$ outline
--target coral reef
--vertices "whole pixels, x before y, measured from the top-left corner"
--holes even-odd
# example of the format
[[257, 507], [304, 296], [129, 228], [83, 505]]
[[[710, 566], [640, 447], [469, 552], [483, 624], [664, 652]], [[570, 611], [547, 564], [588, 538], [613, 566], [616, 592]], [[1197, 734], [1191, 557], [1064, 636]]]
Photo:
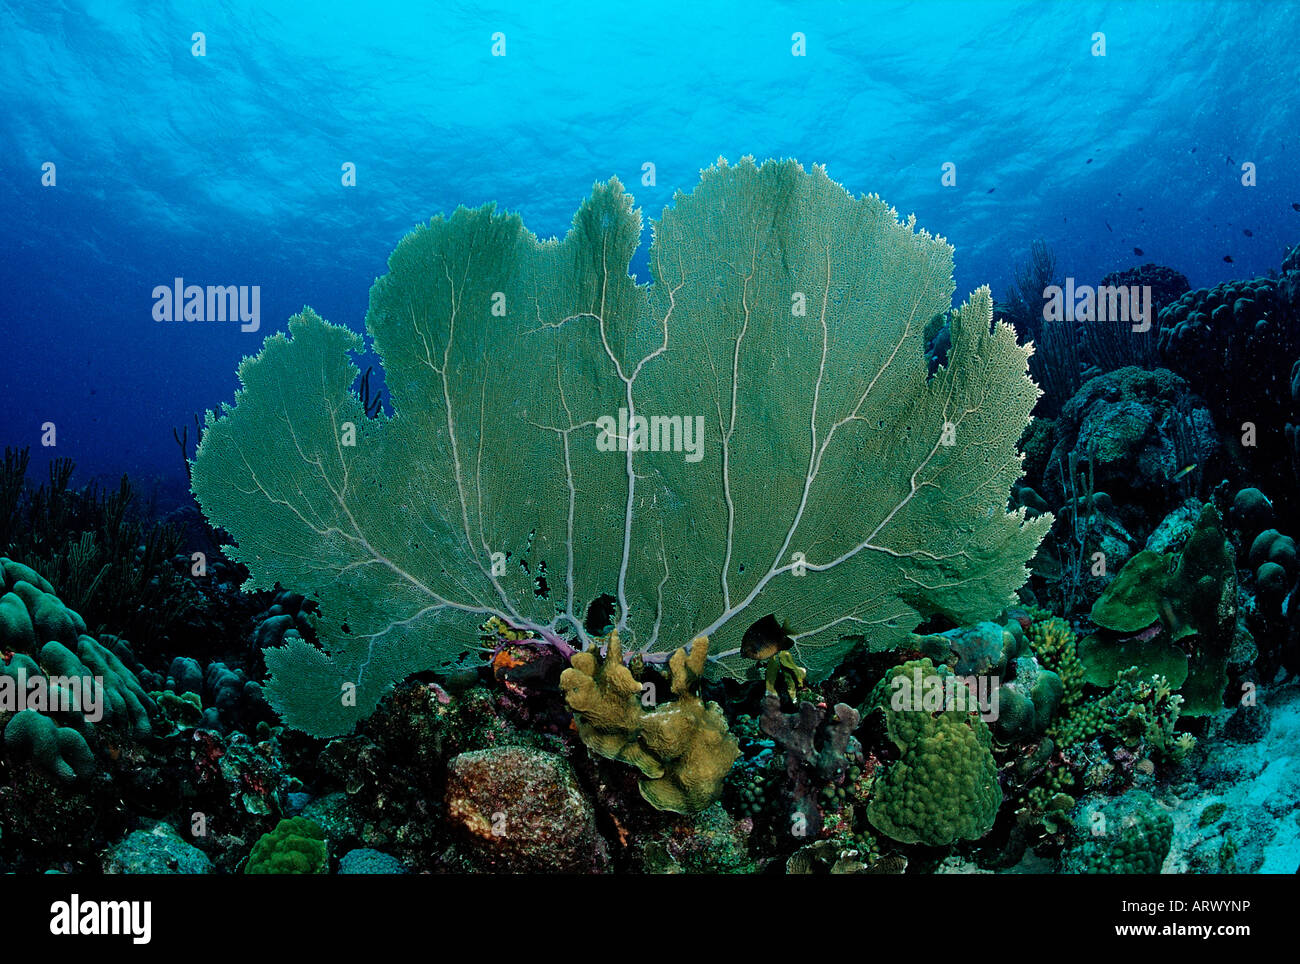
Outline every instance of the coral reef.
[[[1204, 402], [1190, 392], [1188, 383], [1170, 370], [1150, 371], [1130, 366], [1103, 374], [1086, 382], [1064, 407], [1054, 426], [1055, 442], [1045, 470], [1043, 496], [1062, 505], [1070, 494], [1069, 468], [1073, 454], [1075, 464], [1086, 464], [1096, 492], [1105, 492], [1121, 510], [1121, 521], [1130, 529], [1141, 532], [1143, 519], [1151, 519], [1150, 507], [1156, 507], [1155, 520], [1162, 517], [1180, 493], [1174, 484], [1176, 475], [1192, 463], [1203, 468], [1220, 446], [1214, 420]], [[1147, 509], [1139, 518], [1133, 510]]]
[[[440, 669], [479, 643], [479, 627], [491, 617], [567, 651], [591, 649], [588, 608], [615, 587], [612, 626], [659, 659], [698, 634], [710, 638], [717, 669], [742, 680], [753, 667], [740, 650], [744, 631], [766, 613], [785, 613], [809, 620], [793, 637], [792, 658], [814, 681], [825, 679], [859, 642], [863, 624], [883, 647], [896, 648], [928, 616], [972, 623], [1009, 604], [1050, 521], [1004, 510], [1006, 492], [1021, 472], [1016, 445], [1039, 391], [1026, 375], [1028, 352], [994, 316], [988, 289], [976, 290], [951, 318], [946, 362], [931, 375], [924, 354], [926, 321], [952, 308], [952, 249], [873, 197], [852, 197], [819, 167], [746, 158], [734, 167], [721, 160], [657, 222], [650, 258], [664, 270], [653, 286], [639, 286], [626, 270], [641, 235], [639, 215], [618, 181], [597, 185], [558, 245], [540, 244], [515, 217], [486, 207], [437, 218], [405, 237], [372, 290], [366, 325], [382, 358], [394, 416], [373, 418], [355, 393], [357, 335], [306, 310], [241, 364], [235, 406], [207, 420], [193, 464], [192, 489], [210, 520], [230, 531], [254, 589], [290, 588], [320, 603], [319, 644], [295, 637], [265, 651], [268, 698], [287, 724], [322, 738], [348, 734], [394, 684], [414, 672]], [[680, 459], [643, 447], [636, 412], [672, 412], [705, 397], [727, 425], [745, 411], [750, 429], [702, 451], [704, 420], [646, 424], [644, 432], [679, 432]], [[748, 326], [736, 304], [788, 300], [821, 272], [827, 247], [842, 265], [818, 309]], [[464, 298], [491, 301], [505, 283], [512, 308], [488, 325], [453, 325]], [[778, 392], [765, 377], [733, 379], [709, 362], [738, 351], [737, 370], [768, 373], [772, 358], [785, 357]], [[465, 474], [470, 438], [478, 452], [516, 452], [500, 471]], [[286, 406], [283, 385], [309, 381], [322, 390]], [[753, 261], [750, 286], [732, 269]], [[428, 272], [436, 261], [464, 284]], [[617, 352], [599, 333], [619, 331]], [[446, 361], [428, 365], [431, 345]], [[534, 361], [558, 358], [561, 371]]]
[[[1110, 635], [1101, 635], [1079, 654], [1093, 675], [1104, 679], [1118, 664], [1120, 651], [1106, 644], [1112, 642], [1126, 646], [1123, 651], [1135, 658], [1151, 660], [1150, 670], [1157, 665], [1175, 674], [1168, 679], [1185, 694], [1187, 715], [1202, 715], [1223, 709], [1229, 654], [1236, 636], [1236, 608], [1237, 594], [1235, 553], [1223, 529], [1221, 517], [1213, 505], [1206, 505], [1181, 552], [1162, 555], [1144, 549], [1130, 560], [1092, 606], [1091, 620]], [[1193, 650], [1185, 670], [1178, 658], [1180, 642]]]

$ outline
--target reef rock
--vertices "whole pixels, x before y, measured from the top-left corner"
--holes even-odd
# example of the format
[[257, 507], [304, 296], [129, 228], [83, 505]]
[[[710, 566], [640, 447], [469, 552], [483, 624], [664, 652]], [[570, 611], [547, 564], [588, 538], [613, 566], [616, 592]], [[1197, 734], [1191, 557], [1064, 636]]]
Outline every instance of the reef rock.
[[483, 870], [525, 873], [589, 873], [604, 870], [608, 862], [608, 847], [597, 831], [593, 806], [578, 785], [567, 762], [553, 753], [517, 746], [507, 746], [463, 753], [450, 760], [445, 800], [447, 819], [463, 845], [465, 857]]

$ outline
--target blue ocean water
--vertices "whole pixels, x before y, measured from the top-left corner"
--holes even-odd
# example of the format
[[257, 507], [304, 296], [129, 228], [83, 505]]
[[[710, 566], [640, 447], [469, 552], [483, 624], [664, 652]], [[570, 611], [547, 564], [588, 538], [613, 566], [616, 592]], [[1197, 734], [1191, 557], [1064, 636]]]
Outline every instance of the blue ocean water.
[[[819, 164], [852, 192], [874, 192], [956, 246], [957, 299], [984, 282], [1000, 295], [1036, 237], [1052, 245], [1064, 274], [1095, 283], [1106, 272], [1152, 261], [1181, 270], [1195, 287], [1268, 273], [1300, 234], [1300, 120], [1289, 41], [1300, 35], [1300, 10], [1288, 2], [1084, 2], [549, 4], [499, 3], [99, 3], [6, 2], [0, 9], [0, 177], [0, 311], [5, 339], [3, 444], [39, 448], [44, 423], [57, 426], [57, 454], [74, 458], [83, 477], [103, 473], [185, 480], [171, 429], [233, 397], [236, 364], [305, 304], [361, 332], [369, 287], [403, 233], [436, 213], [496, 200], [542, 237], [562, 234], [594, 181], [620, 177], [650, 221], [719, 156], [792, 157]], [[187, 283], [261, 286], [261, 329], [154, 321], [152, 290], [181, 276]], [[944, 164], [955, 164], [956, 184], [942, 184]], [[355, 186], [343, 185], [345, 164], [355, 165]], [[1254, 165], [1255, 184], [1243, 185], [1244, 164]], [[642, 183], [645, 163], [654, 164], [654, 184]], [[644, 248], [633, 267], [648, 278]]]

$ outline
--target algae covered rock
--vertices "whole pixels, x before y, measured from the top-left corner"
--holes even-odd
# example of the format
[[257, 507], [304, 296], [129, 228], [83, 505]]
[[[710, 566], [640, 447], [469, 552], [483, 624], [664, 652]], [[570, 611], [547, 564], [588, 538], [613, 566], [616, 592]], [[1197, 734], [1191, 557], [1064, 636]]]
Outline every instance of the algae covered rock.
[[369, 848], [356, 848], [344, 854], [340, 860], [338, 872], [341, 875], [400, 875], [408, 872], [404, 864], [394, 856]]
[[639, 857], [642, 872], [662, 874], [733, 874], [754, 872], [754, 865], [748, 855], [749, 821], [737, 820], [719, 803], [697, 814], [679, 817], [669, 823], [639, 833], [631, 849], [634, 859]]
[[107, 874], [208, 874], [212, 872], [212, 862], [204, 852], [187, 841], [169, 825], [159, 822], [148, 828], [134, 831], [106, 851], [102, 863], [103, 872]]
[[1074, 841], [1063, 857], [1063, 870], [1070, 873], [1093, 874], [1157, 874], [1169, 852], [1173, 836], [1173, 819], [1148, 793], [1140, 790], [1130, 790], [1121, 796], [1113, 799], [1098, 795], [1082, 798], [1072, 816]]
[[1056, 425], [1056, 444], [1045, 469], [1043, 495], [1062, 503], [1071, 491], [1070, 465], [1088, 465], [1097, 490], [1109, 493], [1116, 505], [1148, 504], [1164, 510], [1176, 490], [1173, 483], [1189, 459], [1200, 465], [1212, 459], [1220, 446], [1213, 418], [1205, 403], [1193, 394], [1185, 380], [1167, 369], [1147, 370], [1129, 365], [1086, 381], [1063, 408]]
[[484, 870], [524, 873], [588, 873], [605, 869], [608, 863], [608, 848], [598, 832], [592, 803], [578, 785], [568, 764], [554, 753], [517, 746], [504, 746], [462, 753], [449, 762], [445, 800], [447, 819], [472, 863]]

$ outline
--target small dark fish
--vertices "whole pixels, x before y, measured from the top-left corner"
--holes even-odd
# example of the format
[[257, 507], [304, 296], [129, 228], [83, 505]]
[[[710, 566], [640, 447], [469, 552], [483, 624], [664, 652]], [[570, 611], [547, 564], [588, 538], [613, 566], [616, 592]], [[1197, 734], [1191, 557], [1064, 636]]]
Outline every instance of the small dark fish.
[[1108, 221], [1105, 222], [1108, 231], [1110, 231], [1113, 233], [1113, 228], [1110, 226]]
[[1143, 256], [1144, 254], [1143, 249], [1136, 247], [1133, 248], [1133, 253], [1138, 256]]
[[1085, 164], [1091, 164], [1093, 159], [1092, 158], [1088, 158], [1085, 162]]
[[794, 644], [790, 638], [788, 625], [779, 623], [774, 614], [768, 614], [750, 626], [743, 635], [741, 645], [741, 654], [748, 658], [761, 661], [770, 658], [780, 651], [791, 648]]
[[1195, 147], [1194, 146], [1191, 150], [1191, 153], [1195, 153], [1197, 148]]
[[989, 194], [993, 194], [996, 189], [994, 188], [990, 188], [986, 193]]
[[1293, 202], [1291, 206], [1295, 211], [1300, 212], [1300, 202]]
[[1225, 255], [1223, 259], [1224, 263], [1233, 263], [1233, 258], [1229, 255]]
[[1243, 228], [1243, 234], [1248, 237], [1253, 237], [1253, 232], [1247, 228]]

